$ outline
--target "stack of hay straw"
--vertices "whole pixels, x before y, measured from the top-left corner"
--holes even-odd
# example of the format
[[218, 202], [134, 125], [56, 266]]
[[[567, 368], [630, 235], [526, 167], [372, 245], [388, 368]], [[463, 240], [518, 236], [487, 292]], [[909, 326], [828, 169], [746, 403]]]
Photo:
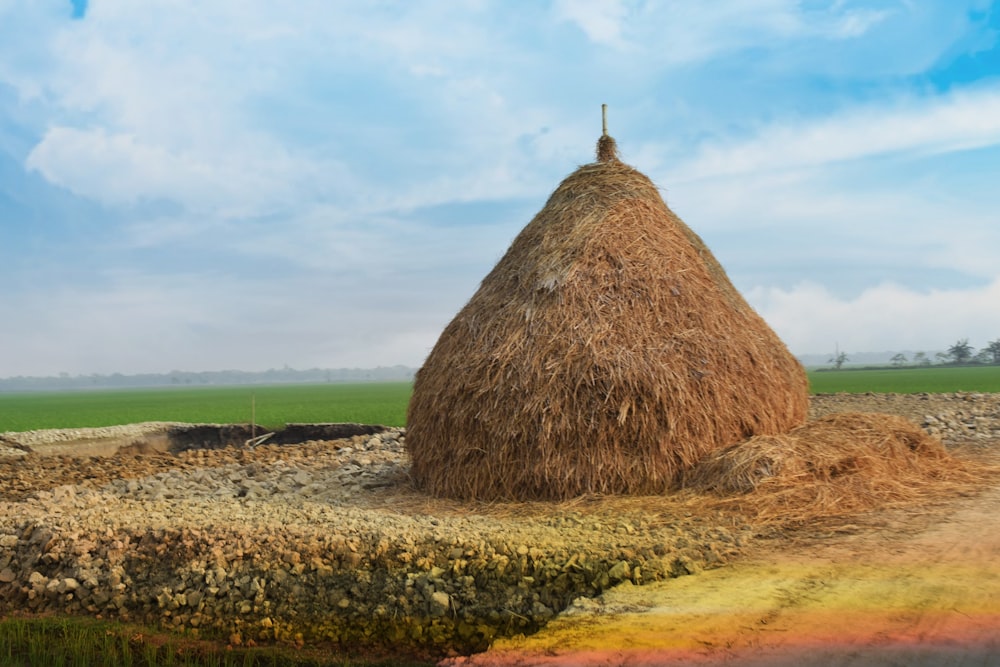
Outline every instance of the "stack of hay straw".
[[445, 330], [417, 376], [408, 414], [407, 441], [415, 484], [433, 495], [482, 500], [564, 499], [584, 494], [647, 494], [664, 492], [705, 455], [754, 436], [780, 434], [804, 422], [808, 405], [806, 376], [800, 364], [758, 314], [741, 297], [702, 240], [667, 207], [651, 180], [619, 160], [613, 140], [605, 135], [599, 143], [599, 161], [584, 166], [564, 180]]
[[876, 413], [839, 413], [828, 416], [778, 435], [757, 436], [708, 456], [683, 475], [683, 487], [701, 496], [713, 496], [721, 501], [713, 505], [741, 510], [752, 515], [758, 520], [780, 519], [783, 523], [856, 513], [876, 507], [970, 490], [988, 478], [989, 467], [954, 458], [937, 439], [902, 417]]

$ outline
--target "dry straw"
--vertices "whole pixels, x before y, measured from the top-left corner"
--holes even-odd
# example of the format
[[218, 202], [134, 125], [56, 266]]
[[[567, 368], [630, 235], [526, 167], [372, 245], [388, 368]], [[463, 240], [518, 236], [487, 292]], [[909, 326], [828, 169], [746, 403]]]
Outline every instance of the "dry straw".
[[683, 485], [695, 495], [694, 502], [737, 510], [754, 516], [758, 522], [778, 519], [782, 522], [811, 521], [822, 517], [847, 515], [877, 507], [945, 496], [975, 488], [990, 476], [991, 467], [953, 457], [939, 441], [900, 416], [874, 413], [842, 413], [830, 415], [782, 434], [755, 437], [710, 455], [683, 476]]
[[807, 381], [802, 367], [763, 320], [741, 297], [702, 240], [667, 207], [652, 181], [619, 160], [612, 137], [601, 136], [598, 161], [581, 167], [560, 185], [440, 337], [417, 377], [408, 413], [407, 445], [412, 458], [412, 476], [418, 487], [434, 495], [477, 500], [565, 499], [584, 494], [645, 494], [662, 492], [705, 455], [755, 435], [781, 433], [804, 422], [807, 410]]

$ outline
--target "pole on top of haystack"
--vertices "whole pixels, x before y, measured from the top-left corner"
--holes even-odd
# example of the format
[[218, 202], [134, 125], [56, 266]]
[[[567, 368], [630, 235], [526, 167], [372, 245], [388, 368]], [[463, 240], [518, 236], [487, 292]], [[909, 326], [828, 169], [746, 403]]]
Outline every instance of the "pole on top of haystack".
[[597, 162], [616, 162], [620, 161], [615, 140], [607, 133], [607, 104], [602, 104], [602, 134], [597, 143]]

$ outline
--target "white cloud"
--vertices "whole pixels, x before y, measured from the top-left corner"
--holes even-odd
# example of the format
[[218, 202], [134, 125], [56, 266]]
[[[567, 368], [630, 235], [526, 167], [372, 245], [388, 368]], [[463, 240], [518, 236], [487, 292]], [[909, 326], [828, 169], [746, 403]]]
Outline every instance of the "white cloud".
[[260, 215], [317, 197], [365, 212], [484, 197], [536, 194], [539, 180], [519, 163], [534, 146], [518, 139], [557, 123], [558, 113], [512, 103], [500, 88], [511, 85], [494, 66], [495, 59], [524, 60], [484, 17], [484, 3], [404, 3], [395, 9], [317, 2], [278, 7], [266, 2], [173, 3], [93, 0], [84, 21], [53, 23], [39, 37], [44, 63], [29, 72], [0, 70], [0, 77], [17, 82], [22, 94], [43, 97], [51, 114], [48, 129], [29, 158], [29, 166], [57, 185], [104, 203], [125, 204], [151, 199], [169, 200], [199, 213]]
[[919, 292], [891, 284], [883, 284], [866, 290], [855, 298], [845, 299], [834, 296], [824, 287], [813, 284], [802, 284], [792, 289], [756, 288], [746, 292], [747, 299], [795, 353], [819, 353], [833, 349], [835, 344], [847, 351], [916, 350], [941, 349], [961, 338], [968, 338], [976, 348], [1000, 337], [1000, 275], [979, 288]]
[[[128, 373], [231, 369], [262, 370], [289, 365], [296, 368], [327, 367], [371, 367], [400, 363], [416, 365], [422, 361], [449, 318], [469, 295], [457, 293], [451, 284], [435, 294], [421, 294], [422, 287], [375, 273], [347, 275], [317, 274], [275, 280], [262, 263], [259, 276], [249, 277], [209, 268], [199, 271], [176, 271], [169, 275], [151, 275], [136, 271], [110, 271], [100, 275], [100, 285], [65, 285], [54, 288], [33, 287], [14, 294], [0, 294], [0, 305], [5, 311], [18, 313], [17, 319], [0, 330], [0, 348], [19, 351], [4, 362], [3, 376], [74, 374], [115, 371]], [[416, 312], [400, 316], [401, 305], [414, 305]]]
[[760, 128], [751, 139], [725, 142], [717, 140], [704, 145], [693, 159], [674, 170], [672, 179], [693, 179], [768, 171], [796, 169], [895, 153], [938, 154], [1000, 144], [1000, 88], [993, 87], [951, 93], [947, 96], [900, 101], [893, 104], [849, 109], [839, 114], [820, 119], [790, 124], [785, 120]]
[[627, 15], [627, 9], [623, 0], [557, 0], [554, 6], [556, 16], [562, 20], [574, 23], [585, 33], [590, 40], [598, 44], [617, 46], [622, 46], [622, 23]]
[[332, 183], [343, 189], [339, 194], [346, 194], [353, 179], [344, 167], [331, 161], [319, 166], [306, 157], [289, 155], [282, 146], [251, 136], [223, 150], [205, 151], [196, 146], [159, 143], [133, 133], [111, 133], [102, 128], [84, 130], [68, 127], [52, 127], [26, 158], [26, 166], [41, 173], [46, 179], [75, 193], [110, 205], [127, 205], [149, 200], [174, 201], [196, 212], [210, 212], [224, 216], [259, 215], [287, 207], [287, 203], [320, 189], [333, 190]]
[[[875, 26], [884, 21], [890, 16], [891, 12], [884, 10], [865, 10], [846, 11], [835, 18], [827, 28], [829, 35], [843, 39], [848, 39], [862, 36]], [[836, 3], [840, 6], [844, 3]]]
[[[536, 195], [539, 183], [559, 176], [549, 165], [579, 155], [584, 123], [571, 120], [575, 115], [524, 88], [514, 72], [538, 69], [557, 79], [574, 67], [542, 49], [526, 50], [510, 30], [524, 30], [517, 20], [543, 21], [546, 17], [531, 10], [514, 13], [494, 2], [406, 3], [390, 8], [311, 2], [278, 7], [264, 1], [193, 3], [93, 0], [84, 21], [66, 22], [40, 34], [44, 65], [17, 80], [41, 89], [59, 113], [30, 164], [56, 183], [104, 202], [127, 202], [143, 198], [166, 198], [201, 211], [214, 206], [239, 213], [269, 211], [268, 201], [299, 201], [318, 191], [327, 199], [347, 197], [376, 210], [471, 198]], [[603, 1], [556, 3], [552, 13], [581, 27], [593, 40], [612, 42], [650, 58], [627, 86], [654, 86], [664, 66], [779, 41], [861, 33], [886, 19], [885, 12], [852, 8], [841, 3], [809, 12], [790, 0], [729, 1], [697, 4]], [[707, 148], [698, 167], [735, 169], [760, 163], [756, 145]], [[383, 159], [410, 170], [409, 183], [389, 177], [377, 183], [359, 173], [371, 168], [356, 164], [359, 137], [371, 137], [368, 160]], [[319, 144], [295, 138], [299, 115], [330, 118]], [[384, 127], [367, 115], [393, 105], [409, 111], [409, 123]], [[441, 138], [429, 151], [414, 146], [402, 126], [424, 123], [427, 135]], [[257, 108], [287, 103], [290, 116], [264, 115]], [[819, 127], [807, 142], [818, 143], [835, 128]], [[107, 168], [116, 178], [96, 179], [90, 174]], [[789, 159], [800, 163], [808, 157], [786, 148]], [[525, 141], [544, 127], [562, 129]], [[783, 139], [779, 131], [761, 139]]]
[[1000, 239], [996, 210], [1000, 210], [1000, 192], [990, 184], [999, 174], [959, 166], [945, 172], [933, 164], [924, 171], [905, 164], [892, 163], [884, 166], [861, 165], [848, 169], [759, 172], [708, 179], [686, 181], [665, 176], [656, 179], [667, 187], [667, 204], [703, 236], [724, 240], [736, 236], [745, 242], [734, 249], [741, 260], [780, 270], [792, 266], [805, 279], [809, 279], [810, 264], [822, 258], [829, 267], [843, 266], [840, 283], [852, 282], [846, 271], [862, 268], [890, 271], [897, 268], [918, 276], [920, 271], [946, 270], [983, 280], [995, 276]]
[[[498, 0], [380, 2], [232, 0], [91, 0], [85, 20], [70, 21], [65, 0], [0, 1], [0, 102], [33, 118], [18, 138], [34, 145], [26, 165], [49, 182], [112, 208], [100, 229], [101, 243], [79, 249], [93, 264], [106, 261], [112, 277], [35, 270], [46, 290], [19, 274], [22, 294], [0, 293], [4, 306], [25, 314], [0, 342], [24, 350], [24, 372], [166, 369], [369, 363], [419, 363], [439, 331], [563, 176], [593, 155], [601, 101], [612, 104], [611, 126], [625, 156], [667, 188], [668, 202], [700, 232], [742, 235], [733, 259], [789, 321], [805, 291], [784, 288], [811, 277], [809, 260], [824, 260], [829, 277], [853, 262], [925, 270], [961, 285], [995, 275], [997, 200], [987, 166], [935, 162], [922, 172], [911, 166], [920, 157], [998, 143], [1000, 90], [986, 87], [939, 97], [893, 97], [871, 70], [906, 75], [950, 52], [969, 20], [963, 4], [800, 2], [796, 0], [644, 1], [512, 3]], [[35, 229], [19, 228], [11, 253], [25, 251], [23, 266], [57, 266], [75, 253], [54, 254], [45, 238], [86, 238], [67, 193], [65, 210], [52, 206]], [[855, 302], [833, 277], [818, 299], [837, 311]], [[757, 267], [772, 262], [781, 280], [761, 281]], [[930, 294], [911, 285], [898, 300]], [[828, 82], [833, 93], [802, 82]], [[67, 288], [67, 275], [88, 277]], [[520, 220], [501, 219], [527, 208]]]
[[556, 19], [574, 24], [595, 44], [651, 59], [655, 62], [672, 65], [689, 64], [754, 46], [773, 46], [775, 40], [811, 40], [813, 48], [821, 48], [817, 41], [840, 42], [861, 37], [893, 16], [891, 11], [848, 7], [838, 1], [825, 8], [810, 9], [793, 0], [715, 0], [711, 2], [658, 2], [638, 0], [557, 0], [553, 7]]

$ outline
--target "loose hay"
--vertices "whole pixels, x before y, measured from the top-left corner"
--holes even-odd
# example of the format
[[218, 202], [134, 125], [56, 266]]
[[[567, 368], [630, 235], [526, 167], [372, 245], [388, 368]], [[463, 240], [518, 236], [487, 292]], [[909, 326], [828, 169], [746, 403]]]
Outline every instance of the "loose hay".
[[598, 140], [597, 149], [597, 162], [619, 161], [620, 159], [616, 142], [610, 135], [604, 135]]
[[797, 360], [737, 291], [701, 239], [668, 208], [650, 179], [618, 160], [613, 139], [601, 137], [598, 162], [583, 166], [567, 178], [517, 238], [465, 307], [445, 329], [417, 377], [407, 419], [413, 479], [420, 488], [434, 495], [483, 500], [565, 499], [584, 494], [656, 494], [670, 488], [680, 473], [710, 452], [756, 435], [780, 433], [804, 422], [808, 405], [806, 375]]
[[985, 470], [974, 463], [954, 458], [937, 439], [902, 417], [876, 413], [840, 413], [827, 416], [783, 434], [756, 436], [708, 456], [683, 475], [682, 486], [697, 495], [696, 502], [720, 500], [719, 506], [741, 509], [761, 519], [778, 518], [785, 522], [803, 521], [851, 513], [921, 498], [950, 495], [963, 488], [974, 488]]

